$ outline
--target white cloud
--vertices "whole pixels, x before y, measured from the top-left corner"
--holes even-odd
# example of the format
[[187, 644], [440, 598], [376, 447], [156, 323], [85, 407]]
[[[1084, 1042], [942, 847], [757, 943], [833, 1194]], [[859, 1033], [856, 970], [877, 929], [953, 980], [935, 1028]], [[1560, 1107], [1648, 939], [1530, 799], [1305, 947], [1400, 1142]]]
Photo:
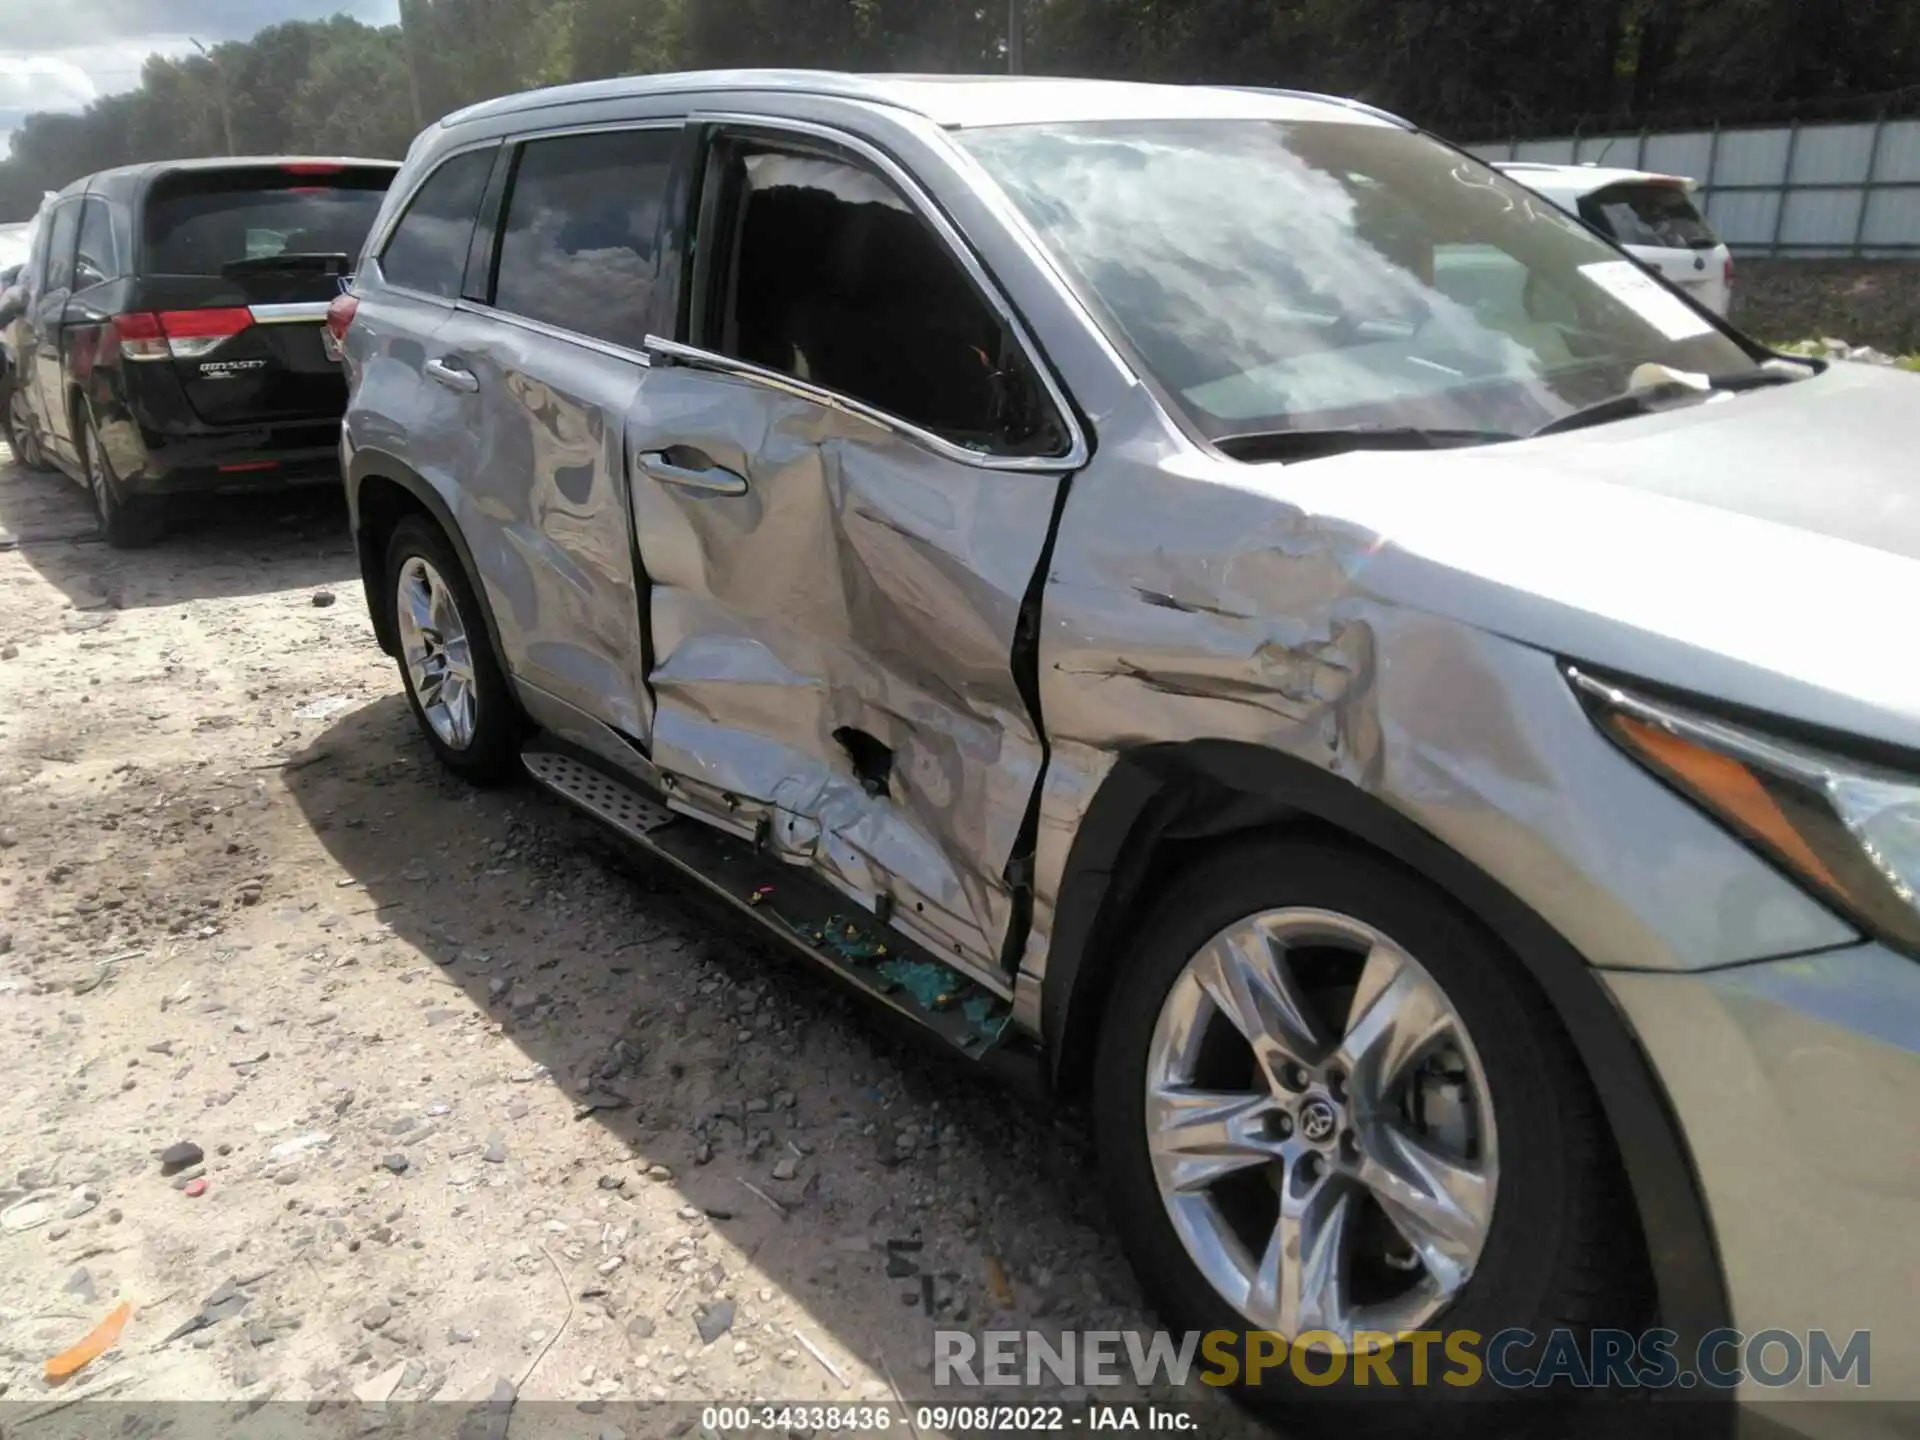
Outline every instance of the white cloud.
[[11, 134], [30, 112], [76, 112], [98, 97], [137, 88], [145, 58], [156, 53], [175, 58], [192, 52], [191, 35], [208, 45], [248, 37], [266, 26], [290, 20], [318, 20], [342, 13], [375, 25], [395, 23], [399, 0], [20, 0], [20, 14], [9, 14], [0, 39], [0, 87], [0, 159], [9, 152]]
[[58, 55], [22, 55], [0, 54], [0, 114], [40, 109], [57, 110], [79, 110], [101, 93], [98, 85], [80, 66]]
[[98, 97], [136, 88], [145, 59], [156, 53], [175, 58], [191, 52], [191, 41], [179, 36], [157, 36], [133, 41], [98, 43], [39, 53], [0, 52], [0, 158], [10, 150], [11, 133], [32, 112], [77, 113]]

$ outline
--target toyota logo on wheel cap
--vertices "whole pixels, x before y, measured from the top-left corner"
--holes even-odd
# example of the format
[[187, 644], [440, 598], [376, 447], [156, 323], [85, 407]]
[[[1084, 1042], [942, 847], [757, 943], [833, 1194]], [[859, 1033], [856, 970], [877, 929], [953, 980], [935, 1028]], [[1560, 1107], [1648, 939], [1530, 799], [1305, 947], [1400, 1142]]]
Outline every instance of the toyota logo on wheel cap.
[[1314, 1098], [1303, 1105], [1300, 1112], [1300, 1131], [1309, 1142], [1323, 1143], [1332, 1137], [1337, 1126], [1337, 1117], [1332, 1106], [1324, 1099]]

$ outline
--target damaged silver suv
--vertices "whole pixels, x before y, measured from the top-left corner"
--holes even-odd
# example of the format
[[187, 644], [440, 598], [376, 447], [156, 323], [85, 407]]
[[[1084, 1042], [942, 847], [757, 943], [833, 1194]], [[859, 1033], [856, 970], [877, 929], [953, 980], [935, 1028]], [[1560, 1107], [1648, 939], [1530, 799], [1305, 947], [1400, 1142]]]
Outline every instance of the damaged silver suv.
[[[523, 772], [721, 893], [828, 969], [984, 1063], [1025, 1069], [1091, 1107], [1111, 1215], [1164, 1318], [1180, 1330], [1276, 1333], [1327, 1355], [1372, 1333], [1666, 1327], [1684, 1370], [1716, 1327], [1877, 1332], [1876, 1395], [1920, 1395], [1912, 1261], [1920, 1209], [1920, 669], [1906, 659], [1920, 587], [1920, 381], [1769, 355], [1529, 190], [1389, 115], [1321, 96], [1103, 83], [744, 72], [609, 81], [512, 97], [458, 113], [420, 136], [329, 325], [351, 375], [342, 454], [370, 610], [429, 743], [449, 768], [482, 784]], [[1259, 1389], [1283, 1401], [1338, 1395], [1279, 1365]]]

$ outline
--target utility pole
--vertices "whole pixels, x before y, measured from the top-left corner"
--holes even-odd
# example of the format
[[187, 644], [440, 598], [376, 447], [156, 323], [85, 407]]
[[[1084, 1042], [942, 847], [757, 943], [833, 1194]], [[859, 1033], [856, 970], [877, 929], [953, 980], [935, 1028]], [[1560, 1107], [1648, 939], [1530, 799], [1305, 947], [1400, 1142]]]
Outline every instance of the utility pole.
[[1008, 74], [1013, 75], [1023, 74], [1024, 26], [1024, 0], [1008, 0], [1007, 50]]
[[410, 21], [414, 6], [407, 0], [399, 0], [399, 16], [404, 60], [407, 76], [412, 116], [416, 131], [425, 127], [420, 91], [414, 39], [414, 28]]
[[226, 77], [223, 65], [201, 42], [190, 37], [190, 42], [203, 58], [207, 59], [213, 71], [224, 136], [226, 154], [230, 156], [237, 154], [230, 99]]

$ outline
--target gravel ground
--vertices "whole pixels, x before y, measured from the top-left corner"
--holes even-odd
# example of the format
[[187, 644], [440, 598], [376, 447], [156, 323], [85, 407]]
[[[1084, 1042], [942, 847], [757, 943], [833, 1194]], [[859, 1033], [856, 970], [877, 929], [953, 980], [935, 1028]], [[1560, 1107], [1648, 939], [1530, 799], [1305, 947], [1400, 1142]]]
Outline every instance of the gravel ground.
[[[506, 1394], [585, 1405], [632, 1399], [837, 1401], [930, 1394], [934, 1325], [1051, 1330], [1152, 1325], [1101, 1213], [1081, 1132], [955, 1067], [582, 818], [526, 787], [482, 795], [440, 774], [410, 721], [392, 664], [374, 646], [336, 496], [217, 506], [150, 551], [119, 555], [97, 542], [78, 488], [10, 466], [0, 448], [0, 1039], [9, 1091], [0, 1122], [0, 1382], [8, 1401], [55, 1398], [110, 1383], [114, 1399], [464, 1399]], [[116, 1347], [57, 1390], [41, 1368], [125, 1299], [133, 1313]], [[1180, 1396], [1211, 1434], [1255, 1432], [1211, 1393]]]

